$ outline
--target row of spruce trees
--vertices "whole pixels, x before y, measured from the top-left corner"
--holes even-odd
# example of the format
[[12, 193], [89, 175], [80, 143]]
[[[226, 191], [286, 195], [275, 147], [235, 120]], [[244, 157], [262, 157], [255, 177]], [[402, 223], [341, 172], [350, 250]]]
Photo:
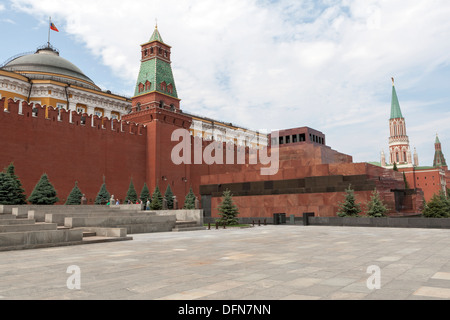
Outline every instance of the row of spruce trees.
[[[423, 217], [430, 218], [450, 218], [450, 190], [447, 190], [447, 194], [442, 191], [433, 195], [429, 201], [424, 203], [424, 207], [422, 211]], [[346, 191], [346, 195], [345, 199], [339, 206], [338, 217], [357, 217], [362, 211], [361, 204], [356, 202], [354, 192], [349, 185], [349, 187]], [[372, 195], [370, 200], [367, 204], [367, 215], [370, 217], [385, 217], [388, 209], [380, 198], [379, 193], [375, 190]]]
[[[59, 201], [56, 190], [49, 180], [47, 174], [43, 174], [27, 199], [19, 177], [15, 173], [15, 167], [12, 163], [0, 173], [0, 204], [5, 205], [21, 205], [29, 203], [36, 205], [53, 205]], [[152, 210], [161, 210], [163, 206], [163, 199], [166, 199], [168, 209], [173, 209], [173, 193], [169, 184], [163, 197], [158, 186], [154, 190], [153, 194], [150, 194], [147, 184], [145, 182], [139, 197], [131, 179], [128, 191], [125, 199], [125, 203], [130, 202], [135, 203], [141, 200], [145, 203], [150, 202], [149, 208]], [[76, 181], [75, 185], [66, 200], [65, 205], [81, 205], [83, 194]], [[108, 191], [104, 181], [95, 199], [95, 204], [102, 205], [106, 204], [110, 201], [111, 195]], [[183, 208], [188, 209], [194, 209], [196, 197], [191, 187], [189, 192], [186, 196]]]
[[14, 166], [12, 163], [0, 173], [0, 204], [7, 205], [21, 205], [29, 203], [38, 205], [49, 204], [53, 204], [59, 201], [56, 195], [56, 191], [49, 181], [47, 175], [43, 174], [29, 197], [27, 199], [20, 180], [16, 175]]
[[[362, 211], [361, 204], [356, 202], [354, 191], [350, 184], [347, 190], [346, 188], [346, 196], [344, 201], [339, 204], [339, 209], [337, 215], [340, 217], [358, 217]], [[367, 204], [367, 215], [370, 217], [385, 217], [388, 211], [386, 206], [381, 199], [378, 192], [374, 189], [370, 200]]]

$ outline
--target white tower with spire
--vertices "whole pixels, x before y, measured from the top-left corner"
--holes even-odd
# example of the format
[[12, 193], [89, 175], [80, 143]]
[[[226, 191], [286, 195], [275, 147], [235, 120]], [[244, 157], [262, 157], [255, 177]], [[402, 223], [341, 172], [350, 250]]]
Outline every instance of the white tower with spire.
[[[389, 148], [389, 165], [385, 165], [385, 167], [392, 168], [396, 164], [397, 168], [404, 168], [413, 167], [413, 161], [408, 137], [406, 131], [406, 123], [401, 111], [394, 83], [394, 78], [392, 78], [392, 90], [391, 113], [389, 124], [390, 129]], [[418, 157], [416, 153], [414, 156], [414, 160], [418, 163]]]

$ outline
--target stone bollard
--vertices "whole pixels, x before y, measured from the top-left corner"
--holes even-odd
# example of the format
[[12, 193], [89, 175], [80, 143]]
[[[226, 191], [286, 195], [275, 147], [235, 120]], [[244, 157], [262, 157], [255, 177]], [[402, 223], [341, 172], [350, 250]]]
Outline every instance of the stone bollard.
[[178, 210], [178, 201], [176, 197], [177, 196], [173, 196], [173, 208], [174, 210]]
[[195, 209], [199, 209], [200, 207], [199, 201], [197, 197], [195, 197]]

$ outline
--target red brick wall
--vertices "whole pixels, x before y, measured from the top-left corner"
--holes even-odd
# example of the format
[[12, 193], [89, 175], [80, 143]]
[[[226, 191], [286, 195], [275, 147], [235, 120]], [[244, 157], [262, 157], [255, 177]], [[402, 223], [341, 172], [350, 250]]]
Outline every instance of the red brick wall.
[[[111, 130], [111, 120], [94, 117], [94, 127], [91, 126], [91, 117], [87, 117], [86, 125], [80, 125], [81, 116], [73, 112], [73, 123], [69, 123], [69, 113], [62, 110], [61, 121], [58, 121], [58, 114], [53, 108], [49, 108], [48, 119], [46, 119], [44, 107], [37, 106], [39, 110], [37, 118], [32, 116], [32, 106], [24, 103], [22, 115], [18, 114], [19, 104], [9, 100], [9, 112], [2, 112], [5, 101], [3, 98], [0, 102], [0, 170], [13, 162], [28, 197], [43, 173], [47, 173], [51, 182], [55, 187], [61, 202], [66, 199], [76, 181], [84, 194], [92, 204], [105, 178], [108, 191], [119, 199], [124, 199], [132, 176], [136, 190], [139, 194], [146, 178], [146, 141], [147, 137], [146, 128], [130, 123], [113, 121], [115, 128], [122, 126], [123, 132]], [[102, 130], [102, 121], [106, 128]]]

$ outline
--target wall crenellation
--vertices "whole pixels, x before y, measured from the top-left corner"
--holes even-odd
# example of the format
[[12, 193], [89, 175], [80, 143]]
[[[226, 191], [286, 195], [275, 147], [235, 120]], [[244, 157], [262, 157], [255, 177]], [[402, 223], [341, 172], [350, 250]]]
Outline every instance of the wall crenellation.
[[46, 105], [42, 106], [38, 104], [16, 101], [8, 98], [7, 105], [7, 109], [5, 109], [6, 99], [5, 97], [0, 100], [0, 119], [8, 115], [12, 116], [23, 117], [26, 119], [33, 119], [37, 121], [48, 121], [57, 123], [60, 127], [66, 125], [72, 127], [77, 126], [84, 127], [87, 129], [105, 130], [105, 132], [118, 133], [122, 133], [140, 136], [141, 135], [146, 135], [147, 126], [137, 123], [123, 120], [111, 119], [104, 117], [100, 117], [96, 115], [81, 114], [73, 111], [62, 109], [56, 109], [51, 106], [47, 107]]

